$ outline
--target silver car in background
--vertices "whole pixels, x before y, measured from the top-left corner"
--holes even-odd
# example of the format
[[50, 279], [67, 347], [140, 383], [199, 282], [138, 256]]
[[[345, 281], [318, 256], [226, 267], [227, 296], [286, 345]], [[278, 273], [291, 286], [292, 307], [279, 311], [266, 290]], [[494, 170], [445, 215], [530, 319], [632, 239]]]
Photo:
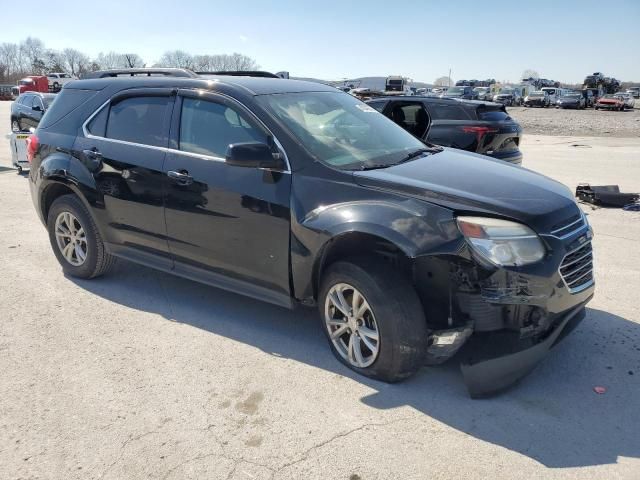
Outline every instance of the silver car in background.
[[615, 95], [622, 98], [624, 102], [624, 107], [629, 109], [633, 109], [635, 104], [635, 100], [632, 94], [628, 92], [619, 92]]

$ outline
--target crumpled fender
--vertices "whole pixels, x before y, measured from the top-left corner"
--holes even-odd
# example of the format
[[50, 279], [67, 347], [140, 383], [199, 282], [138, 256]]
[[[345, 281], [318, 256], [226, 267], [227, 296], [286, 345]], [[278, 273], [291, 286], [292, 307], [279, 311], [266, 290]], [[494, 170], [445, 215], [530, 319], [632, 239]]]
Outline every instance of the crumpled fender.
[[291, 248], [292, 276], [296, 297], [300, 299], [311, 297], [313, 290], [311, 282], [315, 264], [321, 260], [323, 253], [331, 243], [351, 233], [362, 233], [376, 236], [397, 246], [407, 257], [412, 258], [429, 253], [452, 253], [458, 250], [462, 238], [458, 230], [451, 210], [415, 199], [395, 197], [392, 202], [384, 199], [345, 202], [318, 207], [310, 211], [297, 222], [292, 222], [292, 244]]

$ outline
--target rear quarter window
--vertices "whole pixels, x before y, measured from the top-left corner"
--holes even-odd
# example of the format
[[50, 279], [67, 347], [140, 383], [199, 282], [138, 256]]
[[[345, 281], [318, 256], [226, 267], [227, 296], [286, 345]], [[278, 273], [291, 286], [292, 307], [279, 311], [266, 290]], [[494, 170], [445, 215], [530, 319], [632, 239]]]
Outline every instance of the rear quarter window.
[[469, 120], [471, 118], [464, 108], [458, 105], [439, 104], [435, 103], [436, 104], [428, 104], [427, 108], [433, 120]]
[[38, 126], [41, 129], [49, 128], [63, 118], [93, 97], [98, 92], [91, 90], [63, 89], [55, 98], [50, 105]]
[[371, 102], [366, 102], [366, 103], [379, 112], [383, 111], [388, 102], [389, 101], [369, 101]]

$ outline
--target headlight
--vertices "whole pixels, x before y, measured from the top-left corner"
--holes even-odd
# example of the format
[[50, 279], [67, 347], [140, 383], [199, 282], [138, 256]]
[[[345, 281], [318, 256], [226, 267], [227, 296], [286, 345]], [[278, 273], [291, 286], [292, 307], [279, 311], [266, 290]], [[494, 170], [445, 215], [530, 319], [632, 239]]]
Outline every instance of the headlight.
[[505, 220], [483, 217], [458, 217], [457, 222], [460, 230], [474, 251], [484, 259], [495, 265], [502, 266], [519, 266], [533, 263], [542, 259], [545, 254], [545, 248], [537, 234], [525, 225]]

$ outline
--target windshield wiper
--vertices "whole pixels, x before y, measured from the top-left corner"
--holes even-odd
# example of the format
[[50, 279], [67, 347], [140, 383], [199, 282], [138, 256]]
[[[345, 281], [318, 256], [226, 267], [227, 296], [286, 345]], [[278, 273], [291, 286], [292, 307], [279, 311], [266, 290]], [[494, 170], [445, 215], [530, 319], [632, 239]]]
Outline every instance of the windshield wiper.
[[421, 156], [427, 153], [437, 153], [443, 150], [439, 147], [433, 146], [428, 148], [421, 148], [413, 151], [407, 154], [406, 156], [395, 162], [375, 164], [376, 163], [366, 163], [361, 166], [360, 170], [369, 170], [386, 168], [404, 163]]

